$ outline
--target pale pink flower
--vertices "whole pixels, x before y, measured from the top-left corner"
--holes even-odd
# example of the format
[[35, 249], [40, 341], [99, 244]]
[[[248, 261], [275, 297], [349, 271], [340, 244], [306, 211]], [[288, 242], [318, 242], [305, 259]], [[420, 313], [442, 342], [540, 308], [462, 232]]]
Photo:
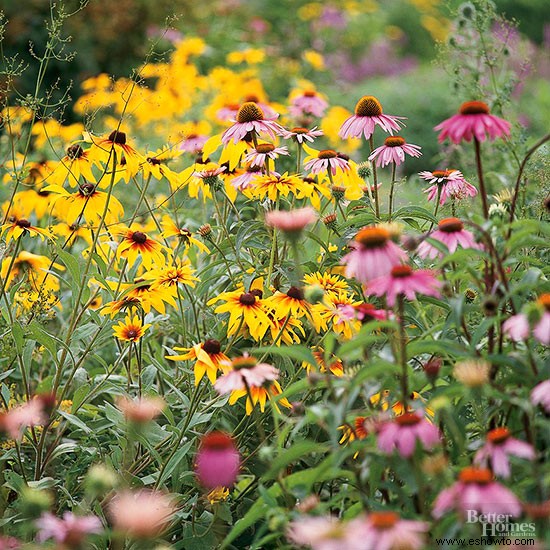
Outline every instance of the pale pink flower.
[[312, 158], [305, 163], [304, 168], [314, 174], [318, 174], [324, 172], [330, 173], [334, 176], [337, 172], [337, 170], [348, 171], [350, 167], [348, 159], [342, 158], [335, 150], [320, 150], [318, 154], [317, 158]]
[[269, 382], [277, 380], [279, 376], [279, 370], [274, 366], [264, 363], [260, 363], [252, 356], [245, 356], [232, 360], [230, 365], [231, 370], [217, 379], [214, 385], [215, 389], [221, 395], [229, 393], [233, 391], [243, 390], [247, 388], [263, 386], [265, 382]]
[[317, 219], [317, 215], [314, 209], [310, 207], [306, 207], [288, 211], [278, 210], [274, 210], [265, 214], [265, 221], [268, 226], [274, 227], [288, 234], [300, 234], [303, 229], [308, 225], [312, 223]]
[[288, 526], [286, 536], [292, 543], [302, 546], [308, 546], [314, 550], [358, 550], [361, 548], [360, 543], [352, 543], [350, 536], [351, 532], [346, 525], [333, 516], [319, 516], [317, 517], [302, 517], [291, 522]]
[[234, 483], [237, 477], [240, 467], [240, 456], [232, 438], [228, 434], [216, 431], [205, 435], [201, 440], [200, 447], [196, 457], [195, 468], [195, 472], [200, 483], [208, 489], [212, 489], [216, 487], [231, 487]]
[[545, 380], [537, 385], [533, 388], [530, 395], [532, 404], [535, 405], [541, 405], [549, 415], [550, 413], [550, 380]]
[[505, 478], [509, 478], [511, 473], [508, 455], [512, 455], [531, 460], [535, 459], [535, 452], [532, 445], [512, 437], [509, 430], [505, 427], [499, 427], [488, 432], [485, 444], [477, 452], [474, 458], [475, 463], [485, 466], [489, 466], [495, 475]]
[[239, 104], [226, 104], [220, 109], [216, 112], [216, 118], [220, 120], [225, 122], [234, 121], [236, 117], [239, 110]]
[[21, 550], [21, 542], [17, 539], [13, 537], [5, 536], [0, 535], [0, 550]]
[[365, 139], [369, 139], [374, 132], [376, 124], [384, 131], [391, 134], [395, 131], [399, 131], [401, 126], [405, 126], [401, 121], [407, 117], [401, 117], [383, 114], [382, 107], [378, 99], [372, 96], [363, 96], [357, 103], [355, 109], [355, 114], [348, 118], [340, 128], [339, 135], [342, 139], [353, 138], [359, 138], [363, 135]]
[[94, 515], [82, 516], [77, 516], [70, 512], [65, 512], [62, 519], [50, 513], [43, 513], [41, 517], [35, 522], [38, 529], [37, 542], [43, 542], [49, 539], [53, 539], [57, 542], [64, 545], [69, 548], [80, 548], [82, 543], [87, 535], [100, 533], [103, 529], [100, 519]]
[[[263, 172], [261, 167], [257, 166], [252, 166], [248, 165], [244, 172], [236, 176], [230, 180], [232, 185], [237, 189], [241, 191], [253, 186], [252, 184], [253, 180], [262, 175]], [[272, 170], [271, 175], [279, 178], [280, 174]]]
[[161, 492], [142, 489], [138, 491], [131, 492], [127, 491], [119, 493], [113, 497], [108, 506], [109, 512], [115, 528], [133, 538], [154, 538], [160, 535], [168, 526], [175, 512], [175, 507], [172, 497]]
[[165, 401], [159, 397], [142, 397], [135, 400], [127, 397], [120, 397], [117, 401], [117, 406], [123, 413], [126, 419], [138, 423], [145, 423], [150, 421], [161, 414], [166, 405]]
[[463, 469], [459, 476], [459, 480], [450, 487], [442, 491], [435, 500], [432, 514], [434, 518], [439, 519], [447, 512], [453, 510], [465, 518], [468, 510], [474, 510], [481, 514], [509, 514], [513, 516], [519, 516], [522, 510], [521, 503], [511, 491], [499, 483], [494, 481], [492, 472], [488, 469], [471, 466]]
[[530, 329], [529, 320], [527, 314], [521, 313], [511, 317], [504, 322], [502, 326], [503, 332], [516, 342], [525, 340], [529, 337]]
[[220, 166], [215, 168], [199, 171], [194, 171], [192, 176], [199, 178], [203, 180], [206, 180], [210, 178], [215, 178], [222, 173], [226, 171], [226, 166]]
[[484, 102], [478, 101], [470, 101], [462, 104], [460, 108], [459, 113], [444, 121], [434, 128], [437, 131], [441, 130], [438, 138], [439, 142], [443, 142], [447, 137], [454, 143], [457, 144], [464, 140], [468, 142], [474, 137], [480, 142], [485, 141], [488, 135], [491, 141], [499, 137], [509, 136], [511, 124], [505, 120], [490, 114], [489, 107]]
[[389, 231], [381, 227], [374, 226], [364, 228], [357, 233], [354, 240], [348, 246], [353, 250], [343, 257], [341, 262], [346, 265], [345, 277], [353, 277], [365, 285], [370, 280], [388, 274], [392, 268], [399, 265], [407, 259], [407, 255], [404, 251], [391, 241]]
[[[454, 253], [460, 245], [463, 248], [479, 249], [482, 247], [476, 243], [472, 233], [464, 229], [464, 224], [459, 218], [444, 218], [438, 224], [438, 229], [428, 235], [430, 238], [440, 242], [445, 245], [450, 253]], [[426, 239], [417, 247], [417, 252], [420, 257], [424, 259], [428, 258], [433, 259], [444, 256], [444, 253], [430, 243]]]
[[227, 145], [231, 140], [236, 144], [250, 132], [255, 132], [259, 135], [263, 134], [267, 134], [273, 139], [285, 129], [274, 121], [279, 116], [277, 115], [270, 118], [265, 118], [262, 110], [255, 102], [245, 102], [239, 109], [233, 125], [222, 134], [222, 143]]
[[35, 398], [21, 405], [8, 410], [0, 414], [0, 431], [4, 431], [13, 439], [19, 439], [26, 428], [43, 424], [48, 420], [44, 410], [44, 405], [40, 399]]
[[208, 136], [199, 135], [195, 134], [190, 134], [184, 138], [179, 146], [180, 150], [194, 154], [199, 153], [208, 139]]
[[405, 161], [405, 153], [413, 157], [420, 157], [422, 154], [419, 146], [411, 144], [407, 144], [401, 136], [388, 136], [385, 140], [383, 145], [374, 149], [368, 158], [368, 160], [373, 161], [373, 159], [378, 167], [383, 167], [391, 163], [399, 165]]
[[274, 160], [278, 158], [279, 155], [290, 155], [286, 146], [276, 147], [270, 143], [262, 143], [257, 145], [251, 152], [246, 155], [245, 162], [250, 164], [252, 166], [264, 167], [266, 164], [266, 159], [270, 159]]
[[319, 118], [323, 117], [328, 105], [325, 99], [316, 92], [312, 90], [307, 90], [302, 94], [297, 96], [293, 99], [289, 109], [290, 115], [296, 118], [312, 115]]
[[374, 320], [388, 320], [388, 314], [385, 310], [381, 310], [377, 309], [373, 304], [365, 303], [361, 303], [350, 307], [354, 308], [355, 318], [364, 323]]
[[323, 131], [317, 129], [317, 125], [311, 129], [300, 127], [295, 127], [290, 130], [284, 130], [280, 135], [285, 139], [293, 139], [300, 144], [303, 144], [305, 140], [313, 144], [315, 138], [319, 137], [323, 135]]
[[503, 330], [512, 340], [517, 341], [526, 340], [529, 336], [531, 329], [533, 337], [541, 343], [547, 346], [550, 345], [550, 293], [544, 293], [537, 300], [537, 305], [540, 310], [540, 317], [535, 321], [530, 324], [529, 317], [524, 312], [513, 316], [503, 323]]
[[419, 550], [425, 547], [425, 539], [430, 525], [426, 522], [401, 519], [398, 513], [391, 511], [371, 512], [367, 517], [359, 517], [349, 522], [347, 528], [356, 532], [355, 542], [363, 550]]
[[395, 449], [402, 456], [407, 458], [412, 456], [416, 447], [417, 441], [421, 443], [422, 447], [426, 449], [432, 449], [440, 440], [440, 434], [439, 429], [425, 418], [421, 411], [405, 413], [388, 422], [382, 424], [379, 430], [377, 443], [380, 450], [388, 454], [392, 454]]
[[449, 198], [453, 198], [459, 200], [469, 197], [473, 197], [477, 195], [477, 189], [471, 184], [465, 180], [461, 172], [457, 170], [434, 170], [433, 172], [425, 171], [419, 173], [420, 177], [428, 181], [432, 185], [424, 191], [428, 196], [428, 201], [436, 201], [439, 193], [439, 204], [443, 206]]
[[386, 296], [387, 302], [389, 306], [393, 306], [398, 296], [404, 296], [410, 300], [414, 300], [417, 293], [438, 298], [441, 296], [439, 289], [441, 288], [442, 282], [436, 279], [431, 271], [427, 270], [418, 270], [414, 271], [409, 265], [400, 265], [393, 268], [389, 274], [379, 277], [368, 282], [367, 287], [367, 292], [369, 295]]

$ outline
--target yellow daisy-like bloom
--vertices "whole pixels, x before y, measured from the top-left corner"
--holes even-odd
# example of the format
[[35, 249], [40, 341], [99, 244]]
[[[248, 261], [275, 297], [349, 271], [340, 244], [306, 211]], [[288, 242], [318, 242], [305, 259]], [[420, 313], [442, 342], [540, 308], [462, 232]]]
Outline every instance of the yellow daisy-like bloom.
[[347, 281], [343, 277], [326, 271], [321, 274], [318, 270], [317, 272], [304, 275], [303, 281], [307, 285], [319, 285], [324, 289], [326, 293], [336, 296], [342, 291], [347, 291], [349, 288]]
[[52, 226], [53, 233], [64, 238], [65, 243], [69, 246], [73, 245], [77, 239], [83, 239], [88, 245], [92, 245], [93, 241], [93, 237], [92, 230], [84, 225], [74, 224], [70, 224], [63, 222]]
[[199, 281], [199, 279], [193, 275], [193, 270], [188, 261], [182, 262], [177, 261], [176, 265], [168, 265], [162, 268], [154, 269], [148, 271], [141, 276], [144, 279], [153, 281], [151, 287], [153, 288], [160, 287], [177, 287], [178, 284], [182, 284], [194, 287], [195, 285], [195, 281]]
[[270, 330], [271, 337], [273, 341], [277, 340], [275, 345], [279, 346], [283, 343], [289, 345], [297, 344], [301, 341], [300, 336], [305, 339], [305, 333], [301, 321], [292, 317], [275, 318], [274, 312], [267, 314], [271, 321]]
[[28, 219], [34, 211], [38, 220], [41, 220], [45, 215], [49, 213], [54, 202], [54, 196], [43, 189], [38, 190], [34, 189], [27, 189], [27, 190], [16, 193], [14, 197], [14, 204], [21, 217]]
[[133, 316], [127, 315], [124, 321], [120, 321], [119, 324], [113, 327], [113, 333], [119, 340], [135, 342], [139, 341], [143, 336], [145, 332], [152, 324], [147, 324], [143, 325], [141, 319], [136, 315]]
[[306, 315], [318, 333], [322, 329], [326, 329], [326, 323], [317, 312], [313, 308], [311, 304], [305, 300], [303, 290], [293, 286], [285, 293], [278, 291], [266, 300], [267, 306], [273, 308], [276, 319], [285, 318], [290, 314], [298, 319]]
[[206, 495], [206, 499], [208, 500], [211, 505], [224, 501], [228, 498], [229, 494], [229, 489], [225, 487], [220, 486], [213, 489]]
[[161, 286], [153, 287], [150, 281], [147, 281], [142, 278], [136, 278], [133, 283], [124, 283], [120, 284], [114, 281], [107, 281], [110, 288], [114, 290], [118, 289], [124, 296], [107, 304], [100, 313], [113, 315], [116, 311], [126, 307], [135, 307], [140, 306], [145, 313], [149, 313], [152, 308], [162, 314], [166, 313], [166, 302], [176, 308], [176, 301], [177, 289], [172, 286]]
[[325, 295], [323, 302], [314, 305], [313, 309], [323, 320], [327, 324], [331, 322], [333, 331], [348, 340], [358, 333], [361, 327], [361, 322], [355, 316], [355, 311], [354, 307], [362, 303], [354, 300], [344, 291], [340, 290], [337, 294], [332, 293]]
[[152, 177], [160, 182], [164, 177], [169, 182], [171, 190], [176, 192], [191, 175], [194, 169], [190, 168], [179, 174], [170, 169], [166, 164], [166, 162], [180, 155], [181, 151], [174, 148], [164, 148], [151, 153], [147, 153], [145, 162], [140, 166], [146, 178]]
[[[137, 308], [142, 308], [142, 300], [136, 297], [125, 297], [121, 299], [109, 302], [101, 309], [100, 313], [103, 315], [110, 315], [112, 319], [117, 313], [123, 310]], [[150, 306], [149, 309], [150, 312]]]
[[59, 285], [57, 277], [52, 273], [52, 269], [62, 270], [66, 269], [62, 265], [55, 263], [52, 264], [51, 259], [45, 256], [36, 255], [26, 251], [21, 251], [15, 259], [9, 273], [8, 271], [12, 258], [8, 257], [4, 258], [2, 262], [0, 273], [1, 278], [6, 281], [6, 287], [9, 287], [13, 280], [18, 278], [21, 275], [25, 275], [34, 290], [39, 290], [47, 279], [48, 283], [48, 287], [54, 290], [59, 290]]
[[117, 248], [117, 258], [126, 258], [130, 267], [134, 265], [139, 254], [141, 257], [143, 266], [147, 269], [152, 269], [153, 265], [165, 265], [165, 258], [163, 252], [166, 248], [156, 241], [147, 236], [147, 234], [141, 231], [134, 231], [128, 228], [124, 233], [124, 238]]
[[[372, 395], [369, 400], [372, 406], [376, 408], [381, 408], [383, 412], [389, 410], [391, 405], [391, 412], [397, 416], [400, 416], [406, 412], [414, 412], [414, 408], [410, 406], [407, 407], [407, 411], [405, 409], [402, 402], [398, 400], [391, 404], [390, 393], [389, 389]], [[412, 392], [409, 396], [409, 400], [419, 400], [425, 403], [425, 401], [418, 392]], [[426, 416], [429, 420], [434, 417], [434, 411], [427, 406], [424, 410]]]
[[52, 238], [53, 236], [47, 231], [41, 228], [35, 226], [27, 219], [20, 215], [20, 213], [15, 205], [13, 205], [6, 219], [6, 223], [0, 226], [0, 235], [5, 234], [6, 244], [8, 244], [12, 239], [17, 240], [24, 234], [29, 235], [33, 237], [38, 235], [42, 241], [45, 237]]
[[356, 150], [361, 144], [361, 140], [351, 138], [344, 141], [339, 137], [339, 131], [342, 125], [353, 113], [340, 106], [331, 107], [321, 122], [321, 128], [325, 136], [329, 141], [330, 146], [346, 153], [350, 153]]
[[325, 353], [323, 349], [324, 348], [316, 347], [311, 350], [317, 364], [313, 365], [305, 361], [302, 364], [302, 368], [306, 368], [308, 376], [314, 369], [322, 373], [329, 371], [336, 376], [343, 376], [344, 370], [342, 361], [335, 355], [331, 353], [329, 357], [329, 363], [325, 358]]
[[211, 305], [217, 301], [224, 300], [226, 303], [216, 307], [215, 312], [220, 313], [230, 312], [227, 335], [231, 336], [242, 327], [247, 327], [251, 337], [258, 341], [263, 338], [271, 323], [269, 318], [263, 301], [259, 296], [259, 292], [244, 292], [244, 286], [237, 290], [223, 293], [209, 301], [207, 305]]
[[192, 246], [196, 247], [203, 252], [210, 253], [210, 251], [206, 245], [194, 237], [191, 231], [184, 227], [179, 227], [168, 215], [164, 215], [161, 224], [163, 231], [160, 236], [165, 239], [168, 239], [172, 237], [178, 237], [179, 242], [183, 243], [186, 251]]
[[54, 184], [61, 185], [68, 181], [69, 186], [74, 187], [81, 183], [81, 177], [85, 181], [96, 182], [92, 169], [96, 161], [92, 159], [88, 151], [84, 150], [78, 142], [68, 147], [65, 156], [60, 160], [49, 181]]
[[229, 404], [232, 405], [236, 403], [242, 396], [247, 396], [246, 403], [246, 414], [250, 416], [255, 406], [259, 403], [261, 412], [264, 412], [266, 401], [269, 399], [276, 410], [280, 413], [279, 404], [287, 408], [292, 408], [292, 406], [286, 398], [280, 398], [277, 403], [271, 399], [283, 393], [280, 385], [277, 381], [273, 381], [266, 387], [257, 387], [253, 386], [249, 388], [250, 392], [249, 396], [247, 389], [232, 391], [229, 400]]
[[195, 384], [197, 386], [205, 374], [213, 385], [216, 380], [218, 371], [226, 372], [229, 370], [230, 360], [221, 350], [220, 341], [209, 339], [202, 343], [195, 344], [192, 348], [187, 348], [175, 347], [174, 350], [179, 351], [185, 351], [186, 353], [180, 355], [168, 356], [164, 357], [174, 361], [195, 360], [194, 368]]
[[297, 176], [286, 173], [278, 176], [274, 174], [261, 176], [255, 178], [251, 181], [249, 186], [244, 189], [243, 193], [250, 198], [264, 199], [266, 197], [275, 202], [278, 196], [286, 197], [291, 193], [298, 199], [313, 197], [315, 190], [313, 185]]
[[126, 168], [130, 176], [136, 175], [142, 163], [146, 162], [145, 158], [127, 143], [127, 134], [119, 130], [115, 130], [107, 136], [94, 143], [89, 152], [92, 159], [101, 161], [103, 164], [112, 163], [113, 151], [116, 152], [117, 159], [117, 163], [122, 163], [124, 158]]

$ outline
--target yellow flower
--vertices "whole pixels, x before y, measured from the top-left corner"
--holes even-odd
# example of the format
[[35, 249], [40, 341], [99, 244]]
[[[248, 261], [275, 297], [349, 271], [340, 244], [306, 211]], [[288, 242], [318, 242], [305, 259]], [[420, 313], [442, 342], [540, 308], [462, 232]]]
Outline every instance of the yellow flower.
[[62, 185], [67, 181], [69, 186], [73, 187], [81, 183], [81, 177], [83, 181], [95, 182], [96, 180], [92, 170], [93, 165], [97, 162], [91, 158], [89, 151], [84, 150], [79, 143], [75, 143], [68, 147], [66, 156], [61, 159], [48, 181], [53, 184]]
[[302, 364], [302, 368], [306, 368], [308, 375], [314, 369], [318, 370], [322, 373], [329, 371], [336, 376], [343, 376], [344, 371], [342, 361], [335, 355], [331, 353], [328, 358], [329, 362], [325, 359], [325, 351], [321, 347], [316, 347], [311, 350], [317, 364], [313, 365], [305, 361]]
[[[317, 272], [305, 275], [303, 281], [308, 285], [319, 285], [328, 293], [337, 296], [342, 291], [348, 290], [348, 283], [344, 278], [326, 271], [321, 274], [318, 270]], [[336, 246], [333, 250], [337, 250]]]
[[1, 267], [0, 276], [4, 281], [7, 276], [6, 288], [17, 278], [21, 275], [25, 275], [30, 284], [33, 289], [38, 290], [45, 285], [45, 281], [48, 280], [48, 285], [51, 289], [56, 290], [60, 287], [56, 276], [51, 269], [64, 270], [63, 266], [53, 262], [48, 257], [38, 255], [25, 251], [21, 251], [15, 259], [9, 273], [8, 270], [12, 260], [11, 256], [3, 259]]
[[128, 229], [123, 233], [124, 237], [117, 247], [117, 257], [127, 259], [129, 267], [133, 266], [139, 254], [141, 257], [143, 266], [147, 269], [152, 269], [153, 265], [164, 265], [165, 259], [163, 252], [166, 248], [162, 245], [149, 237], [145, 232]]
[[324, 70], [325, 66], [324, 57], [319, 53], [313, 50], [304, 51], [302, 56], [304, 60], [309, 64], [316, 70]]
[[329, 142], [330, 146], [346, 153], [350, 153], [356, 150], [361, 144], [361, 140], [355, 139], [350, 139], [343, 141], [338, 135], [340, 128], [346, 119], [350, 117], [353, 113], [340, 106], [331, 107], [321, 122], [321, 128]]
[[286, 197], [291, 193], [298, 199], [310, 197], [314, 194], [315, 190], [314, 186], [297, 176], [285, 173], [279, 176], [273, 174], [269, 176], [266, 175], [254, 178], [250, 183], [243, 191], [245, 195], [251, 198], [261, 199], [268, 198], [275, 202], [278, 196]]
[[346, 339], [350, 339], [359, 332], [361, 326], [361, 322], [355, 318], [355, 311], [353, 308], [361, 303], [353, 300], [345, 291], [340, 291], [336, 294], [333, 293], [325, 295], [323, 302], [314, 305], [313, 308], [327, 325], [331, 321], [333, 331], [337, 334], [341, 334]]
[[267, 387], [262, 386], [260, 387], [253, 386], [249, 388], [250, 392], [249, 396], [247, 389], [232, 391], [229, 400], [229, 404], [232, 405], [236, 403], [242, 396], [247, 396], [246, 403], [246, 414], [250, 416], [255, 406], [259, 403], [261, 412], [264, 412], [267, 399], [271, 401], [274, 408], [279, 412], [278, 404], [288, 408], [292, 408], [292, 406], [286, 398], [279, 399], [278, 402], [272, 401], [272, 398], [276, 397], [282, 393], [281, 385], [276, 381], [272, 381]]
[[232, 64], [246, 63], [252, 65], [260, 63], [264, 61], [265, 57], [265, 52], [263, 49], [255, 48], [248, 48], [241, 51], [234, 51], [227, 54], [226, 59], [227, 63]]
[[107, 281], [108, 286], [113, 290], [117, 289], [123, 293], [122, 297], [107, 304], [102, 308], [101, 313], [113, 315], [119, 310], [130, 307], [141, 307], [145, 313], [149, 313], [152, 308], [162, 314], [166, 314], [166, 303], [176, 307], [176, 301], [177, 289], [174, 287], [161, 286], [153, 287], [151, 283], [141, 278], [136, 278], [133, 283], [124, 283], [120, 284], [114, 281]]
[[163, 231], [160, 236], [165, 239], [168, 239], [172, 237], [178, 237], [179, 242], [183, 243], [186, 251], [193, 245], [203, 252], [210, 253], [210, 251], [206, 245], [194, 237], [191, 231], [183, 227], [178, 226], [170, 217], [169, 215], [164, 215], [161, 224]]
[[11, 239], [17, 240], [24, 234], [29, 235], [33, 237], [38, 235], [42, 241], [45, 237], [52, 238], [53, 236], [47, 231], [41, 228], [35, 226], [27, 219], [21, 215], [15, 203], [11, 208], [6, 219], [6, 223], [0, 226], [0, 235], [5, 234], [6, 244], [10, 243]]
[[177, 260], [175, 265], [168, 265], [164, 267], [150, 270], [144, 273], [141, 278], [153, 281], [151, 287], [177, 287], [178, 284], [184, 284], [193, 287], [195, 286], [195, 281], [200, 280], [193, 275], [193, 270], [188, 261], [181, 262]]
[[317, 332], [326, 328], [326, 323], [313, 308], [310, 303], [305, 300], [303, 290], [293, 286], [285, 293], [278, 291], [266, 300], [266, 305], [274, 310], [274, 314], [277, 319], [284, 318], [291, 315], [299, 319], [304, 316], [308, 317]]
[[152, 324], [147, 324], [143, 325], [141, 319], [136, 315], [133, 316], [127, 315], [124, 321], [120, 321], [119, 324], [113, 327], [113, 333], [119, 340], [135, 342], [139, 341], [143, 336], [145, 332]]
[[117, 161], [117, 165], [124, 163], [128, 171], [130, 176], [136, 175], [142, 163], [146, 162], [145, 158], [127, 143], [127, 134], [117, 129], [111, 132], [108, 136], [104, 137], [93, 143], [92, 147], [89, 151], [90, 158], [94, 160], [98, 160], [105, 164], [110, 164], [112, 169], [113, 153], [116, 153]]
[[210, 502], [211, 505], [224, 501], [228, 498], [229, 494], [229, 489], [225, 487], [220, 486], [213, 489], [206, 495], [206, 499]]

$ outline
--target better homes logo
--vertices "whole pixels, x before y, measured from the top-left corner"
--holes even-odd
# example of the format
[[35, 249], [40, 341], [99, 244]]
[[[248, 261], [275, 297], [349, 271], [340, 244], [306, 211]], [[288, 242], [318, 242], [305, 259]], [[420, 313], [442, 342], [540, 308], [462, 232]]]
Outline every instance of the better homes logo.
[[523, 523], [511, 522], [512, 515], [508, 514], [499, 514], [493, 513], [483, 514], [479, 514], [477, 510], [467, 510], [467, 523], [478, 523], [482, 525], [482, 536], [510, 536], [535, 537], [535, 523]]

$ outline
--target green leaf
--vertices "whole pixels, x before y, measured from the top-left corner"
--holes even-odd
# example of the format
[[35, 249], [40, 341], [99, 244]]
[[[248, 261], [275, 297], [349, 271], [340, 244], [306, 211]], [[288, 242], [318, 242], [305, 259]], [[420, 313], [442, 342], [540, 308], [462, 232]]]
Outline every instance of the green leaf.
[[328, 449], [326, 445], [312, 441], [301, 441], [296, 443], [289, 448], [284, 450], [271, 462], [271, 467], [268, 471], [262, 478], [266, 480], [275, 479], [282, 469], [304, 456], [314, 452], [326, 452]]
[[291, 346], [268, 346], [251, 349], [255, 354], [262, 353], [266, 353], [296, 360], [302, 362], [306, 362], [312, 365], [316, 365], [317, 364], [314, 356], [311, 350], [307, 347], [300, 345], [295, 345]]
[[58, 414], [59, 414], [64, 418], [71, 424], [88, 434], [92, 433], [92, 430], [81, 420], [76, 416], [61, 410], [58, 410]]

